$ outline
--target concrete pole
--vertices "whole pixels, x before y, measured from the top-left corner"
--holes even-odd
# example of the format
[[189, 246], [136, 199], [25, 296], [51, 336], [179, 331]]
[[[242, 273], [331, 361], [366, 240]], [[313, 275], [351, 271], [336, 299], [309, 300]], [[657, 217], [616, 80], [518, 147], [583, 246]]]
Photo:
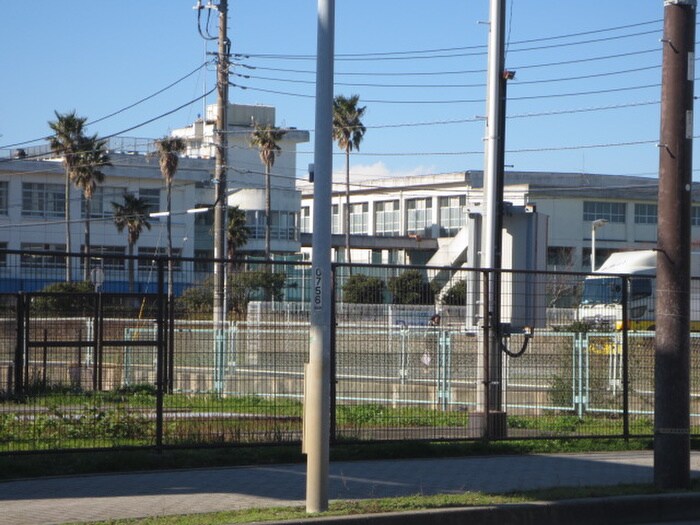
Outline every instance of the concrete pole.
[[318, 0], [317, 66], [314, 167], [314, 193], [311, 314], [309, 361], [306, 368], [304, 411], [304, 451], [307, 456], [306, 510], [311, 514], [328, 510], [328, 480], [330, 425], [330, 384], [332, 280], [331, 265], [332, 126], [334, 68], [334, 44], [335, 0]]
[[658, 234], [655, 360], [655, 405], [654, 480], [657, 487], [664, 490], [689, 488], [690, 482], [690, 375], [690, 294], [692, 155], [696, 4], [696, 0], [665, 0], [664, 5], [664, 24], [662, 78], [659, 189], [658, 196]]
[[[490, 13], [487, 84], [487, 112], [485, 146], [484, 189], [484, 212], [482, 224], [481, 250], [480, 267], [485, 268], [496, 268], [500, 266], [503, 189], [502, 143], [504, 128], [503, 110], [504, 70], [504, 50], [505, 0], [490, 0]], [[497, 334], [497, 327], [500, 311], [500, 288], [497, 283], [499, 275], [491, 274], [488, 288], [489, 300], [481, 303], [489, 305], [488, 311], [482, 306], [481, 322], [488, 327], [488, 335], [482, 338], [480, 349], [481, 360], [488, 364], [488, 377], [479, 378], [477, 394], [478, 411], [486, 416], [489, 412], [501, 410], [501, 375], [502, 355]], [[489, 425], [484, 418], [481, 430], [485, 432]], [[484, 367], [478, 368], [486, 373]]]
[[226, 207], [227, 179], [226, 175], [227, 155], [227, 130], [229, 43], [227, 35], [227, 22], [228, 0], [218, 0], [219, 24], [217, 74], [217, 112], [215, 136], [216, 152], [214, 181], [215, 185], [214, 230], [214, 265], [213, 320], [217, 342], [222, 335], [225, 319], [224, 291], [226, 266], [223, 260], [226, 255]]

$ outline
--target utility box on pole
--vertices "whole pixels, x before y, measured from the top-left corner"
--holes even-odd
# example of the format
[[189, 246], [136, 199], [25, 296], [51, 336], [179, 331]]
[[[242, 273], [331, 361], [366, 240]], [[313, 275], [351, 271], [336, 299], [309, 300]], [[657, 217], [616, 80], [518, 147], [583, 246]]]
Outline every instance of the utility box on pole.
[[[518, 333], [546, 326], [546, 302], [545, 281], [542, 274], [535, 273], [546, 271], [547, 251], [548, 216], [537, 212], [533, 206], [516, 206], [505, 204], [503, 217], [502, 254], [501, 305], [500, 317], [501, 325], [508, 333]], [[472, 272], [467, 285], [467, 331], [476, 330], [479, 325], [479, 303], [480, 277], [478, 272]], [[481, 251], [481, 238], [476, 233], [481, 230], [481, 209], [476, 209], [468, 214], [468, 228], [476, 234], [470, 236], [470, 245], [468, 249], [468, 260], [473, 261], [473, 266], [477, 267], [478, 255]]]

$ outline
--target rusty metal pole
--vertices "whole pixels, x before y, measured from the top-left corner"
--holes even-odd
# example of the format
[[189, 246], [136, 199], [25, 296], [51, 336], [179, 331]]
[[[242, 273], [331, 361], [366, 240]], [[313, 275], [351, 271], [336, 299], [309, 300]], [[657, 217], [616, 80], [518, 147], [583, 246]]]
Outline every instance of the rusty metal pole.
[[664, 489], [680, 489], [690, 487], [690, 451], [689, 428], [690, 398], [689, 394], [690, 298], [690, 218], [691, 206], [695, 23], [696, 19], [696, 0], [665, 0], [663, 49], [658, 217], [657, 296], [656, 301], [655, 382], [654, 480], [657, 487]]

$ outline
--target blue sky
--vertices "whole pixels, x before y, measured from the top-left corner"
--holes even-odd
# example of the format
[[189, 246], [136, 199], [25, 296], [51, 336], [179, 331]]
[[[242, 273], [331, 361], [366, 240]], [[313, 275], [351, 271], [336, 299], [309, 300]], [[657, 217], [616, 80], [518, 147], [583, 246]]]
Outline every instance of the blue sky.
[[[517, 169], [655, 176], [658, 170], [659, 105], [663, 0], [507, 0], [507, 67], [517, 72], [509, 87], [506, 163]], [[45, 137], [54, 112], [76, 111], [93, 122], [153, 94], [192, 72], [187, 78], [161, 94], [88, 127], [90, 132], [154, 138], [192, 122], [203, 110], [202, 100], [142, 127], [125, 131], [197, 98], [214, 86], [214, 67], [203, 67], [215, 45], [206, 45], [197, 30], [194, 0], [37, 0], [25, 3], [2, 0], [3, 14], [0, 24], [0, 67], [4, 74], [0, 87], [0, 147]], [[488, 0], [336, 0], [336, 94], [358, 94], [367, 109], [364, 121], [367, 131], [359, 152], [352, 157], [353, 174], [368, 176], [427, 174], [483, 168], [484, 112]], [[235, 62], [231, 102], [275, 105], [278, 125], [313, 130], [316, 33], [316, 0], [230, 0], [229, 30]], [[298, 176], [302, 177], [312, 159], [312, 142], [299, 146]], [[209, 27], [217, 32], [214, 16]], [[342, 155], [335, 162], [342, 169]]]

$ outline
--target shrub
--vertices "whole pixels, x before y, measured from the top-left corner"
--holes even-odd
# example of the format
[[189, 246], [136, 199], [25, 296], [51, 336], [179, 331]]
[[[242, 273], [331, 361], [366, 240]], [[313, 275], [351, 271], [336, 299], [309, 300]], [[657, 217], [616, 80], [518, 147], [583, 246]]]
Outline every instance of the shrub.
[[446, 293], [442, 296], [442, 305], [462, 306], [466, 305], [466, 280], [461, 280], [448, 289]]
[[94, 293], [94, 285], [86, 281], [81, 282], [59, 282], [48, 285], [41, 290], [41, 293], [46, 293], [52, 295], [42, 295], [34, 298], [32, 306], [40, 313], [46, 315], [58, 315], [62, 316], [75, 315], [85, 315], [87, 309], [91, 313], [94, 309], [94, 301], [87, 296]]
[[378, 278], [361, 274], [356, 274], [350, 276], [343, 286], [343, 294], [344, 302], [349, 303], [374, 304], [383, 304], [383, 296], [385, 289], [385, 282]]
[[433, 304], [434, 300], [435, 292], [430, 284], [425, 279], [423, 275], [419, 270], [412, 269], [403, 272], [399, 276], [391, 278], [388, 283], [388, 287], [393, 296], [393, 300], [394, 304], [414, 305], [429, 304]]

